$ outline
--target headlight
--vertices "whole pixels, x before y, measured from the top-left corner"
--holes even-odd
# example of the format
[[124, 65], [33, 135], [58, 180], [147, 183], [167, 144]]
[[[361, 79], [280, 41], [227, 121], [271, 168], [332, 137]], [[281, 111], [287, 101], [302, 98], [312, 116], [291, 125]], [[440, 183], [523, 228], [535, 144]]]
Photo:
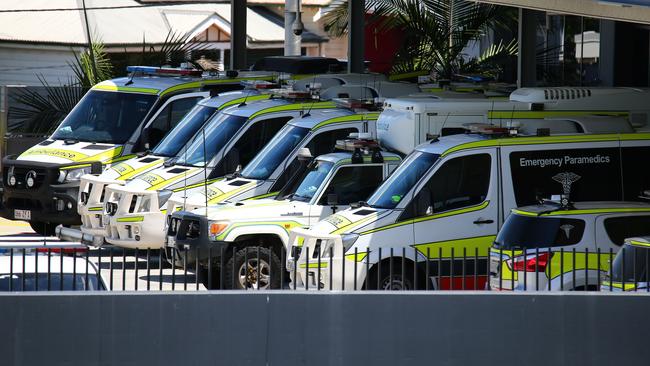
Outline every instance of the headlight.
[[59, 174], [58, 181], [60, 183], [66, 182], [77, 181], [84, 175], [92, 173], [92, 168], [89, 166], [86, 167], [66, 170], [61, 170]]
[[209, 228], [208, 233], [210, 240], [211, 240], [215, 241], [217, 236], [224, 232], [229, 225], [229, 223], [228, 222], [218, 221], [210, 221], [209, 224]]
[[171, 196], [172, 196], [173, 192], [172, 190], [161, 190], [159, 191], [158, 192], [158, 203], [161, 208], [165, 205]]
[[343, 235], [342, 236], [342, 243], [345, 251], [349, 250], [356, 241], [360, 235], [356, 234], [345, 234]]

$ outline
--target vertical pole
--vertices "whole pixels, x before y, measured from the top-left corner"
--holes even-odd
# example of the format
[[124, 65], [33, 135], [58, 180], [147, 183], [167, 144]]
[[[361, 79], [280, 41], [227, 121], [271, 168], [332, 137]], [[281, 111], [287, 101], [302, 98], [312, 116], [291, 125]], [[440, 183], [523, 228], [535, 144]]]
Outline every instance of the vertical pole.
[[0, 140], [0, 169], [2, 169], [2, 165], [1, 161], [3, 157], [7, 154], [5, 134], [7, 133], [7, 126], [8, 104], [8, 87], [3, 85], [4, 86], [0, 86]]
[[86, 28], [87, 44], [91, 61], [91, 67], [93, 74], [93, 80], [89, 80], [91, 84], [94, 84], [98, 76], [97, 75], [94, 53], [92, 46], [92, 41], [87, 12], [85, 0], [82, 1], [84, 15], [85, 27]]
[[247, 42], [246, 25], [247, 21], [246, 16], [247, 8], [246, 6], [247, 0], [230, 0], [231, 6], [231, 33], [230, 68], [233, 69], [242, 69], [246, 68], [247, 64], [246, 58]]
[[615, 65], [615, 44], [616, 22], [612, 20], [601, 19], [599, 28], [600, 32], [599, 67], [599, 77], [602, 86], [615, 86], [615, 81], [614, 69]]
[[287, 56], [297, 56], [301, 55], [301, 35], [295, 35], [293, 31], [294, 22], [298, 19], [298, 15], [301, 7], [299, 6], [300, 0], [285, 0], [285, 13], [284, 24], [285, 32], [284, 55]]
[[519, 10], [518, 37], [518, 59], [517, 63], [518, 79], [517, 81], [518, 87], [526, 87], [535, 86], [536, 80], [536, 59], [535, 55], [536, 41], [536, 22], [535, 11], [521, 8]]
[[348, 72], [353, 73], [363, 73], [365, 68], [364, 66], [365, 56], [365, 39], [364, 35], [365, 29], [365, 0], [357, 0], [353, 1], [348, 1], [349, 24], [348, 25]]

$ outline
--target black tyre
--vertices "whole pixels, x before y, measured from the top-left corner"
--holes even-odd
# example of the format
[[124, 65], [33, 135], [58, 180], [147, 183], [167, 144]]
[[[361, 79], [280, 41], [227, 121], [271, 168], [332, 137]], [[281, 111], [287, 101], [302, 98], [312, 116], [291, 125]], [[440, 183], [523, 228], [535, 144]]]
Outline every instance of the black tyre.
[[374, 266], [369, 276], [368, 289], [377, 290], [397, 291], [404, 290], [415, 290], [414, 276], [418, 275], [417, 282], [419, 288], [424, 284], [422, 277], [419, 273], [415, 274], [412, 264], [409, 262], [405, 264], [405, 275], [402, 274], [402, 260], [393, 260], [392, 265], [392, 274], [391, 271], [391, 263], [387, 261], [381, 263], [381, 272], [378, 271], [378, 265]]
[[45, 236], [51, 236], [55, 235], [55, 231], [56, 225], [54, 224], [39, 222], [30, 221], [29, 223], [33, 231], [40, 235]]
[[[239, 250], [235, 254], [226, 264], [223, 272], [224, 280], [224, 288], [229, 289], [276, 289], [280, 288], [280, 275], [281, 265], [280, 260], [277, 256], [271, 249], [260, 247], [248, 247]], [[258, 248], [259, 250], [259, 261], [258, 258]], [[269, 256], [271, 262], [269, 264]], [[247, 260], [247, 265], [244, 264]]]

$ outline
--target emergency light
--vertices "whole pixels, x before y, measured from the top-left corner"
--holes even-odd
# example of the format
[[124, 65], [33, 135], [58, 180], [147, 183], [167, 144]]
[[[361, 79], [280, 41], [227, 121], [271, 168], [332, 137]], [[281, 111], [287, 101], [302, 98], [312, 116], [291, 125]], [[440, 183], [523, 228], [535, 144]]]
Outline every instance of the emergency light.
[[203, 73], [201, 70], [190, 69], [172, 68], [167, 68], [148, 66], [127, 66], [127, 72], [132, 73], [139, 73], [149, 75], [176, 76], [184, 76], [201, 77]]
[[248, 89], [276, 89], [280, 87], [279, 84], [263, 80], [244, 80], [240, 82], [240, 86], [241, 85]]
[[365, 100], [346, 98], [335, 98], [332, 100], [336, 106], [342, 108], [353, 109], [376, 110], [378, 107], [374, 100], [365, 99]]

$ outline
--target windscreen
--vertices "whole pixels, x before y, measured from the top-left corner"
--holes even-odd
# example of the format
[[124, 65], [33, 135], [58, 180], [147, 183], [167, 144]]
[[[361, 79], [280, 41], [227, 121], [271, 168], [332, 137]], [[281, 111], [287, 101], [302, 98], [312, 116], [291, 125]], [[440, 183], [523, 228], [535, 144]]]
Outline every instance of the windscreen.
[[540, 217], [536, 216], [525, 216], [513, 214], [508, 217], [497, 237], [495, 243], [495, 247], [502, 249], [525, 249], [548, 248], [572, 245], [579, 243], [582, 238], [585, 227], [585, 221], [577, 219]]
[[611, 277], [614, 282], [625, 282], [629, 283], [638, 282], [650, 282], [648, 278], [648, 270], [650, 267], [650, 248], [644, 248], [628, 245], [624, 245], [614, 259], [612, 264], [611, 273]]
[[368, 203], [371, 207], [393, 209], [400, 203], [404, 197], [423, 176], [433, 165], [438, 159], [440, 155], [416, 151], [409, 156], [377, 190], [369, 199]]
[[202, 127], [205, 122], [217, 112], [217, 108], [200, 105], [196, 105], [165, 137], [152, 151], [154, 155], [170, 157], [177, 155], [181, 150], [184, 145], [190, 141], [191, 137]]
[[232, 115], [224, 113], [220, 113], [203, 129], [199, 130], [194, 137], [192, 142], [188, 145], [186, 149], [181, 149], [178, 154], [177, 164], [202, 167], [234, 136], [244, 125], [248, 118], [246, 117]]
[[310, 129], [288, 125], [286, 125], [278, 133], [255, 157], [241, 172], [242, 176], [249, 179], [258, 179], [262, 180], [267, 179], [280, 164], [300, 143], [309, 132]]
[[309, 166], [297, 179], [293, 180], [293, 186], [284, 191], [285, 195], [285, 198], [306, 202], [310, 201], [314, 196], [326, 177], [332, 169], [334, 165], [333, 163], [324, 161], [314, 161]]
[[15, 273], [13, 274], [0, 274], [0, 292], [13, 291], [48, 291], [48, 277], [49, 279], [49, 289], [54, 290], [74, 291], [75, 290], [104, 290], [103, 285], [99, 282], [96, 274], [88, 274], [88, 282], [86, 282], [86, 276], [84, 272], [76, 275], [65, 273], [62, 275], [59, 273], [40, 273], [36, 274], [32, 273]]
[[156, 95], [90, 90], [66, 117], [50, 138], [62, 140], [71, 140], [120, 144], [126, 143], [140, 125], [156, 100]]

